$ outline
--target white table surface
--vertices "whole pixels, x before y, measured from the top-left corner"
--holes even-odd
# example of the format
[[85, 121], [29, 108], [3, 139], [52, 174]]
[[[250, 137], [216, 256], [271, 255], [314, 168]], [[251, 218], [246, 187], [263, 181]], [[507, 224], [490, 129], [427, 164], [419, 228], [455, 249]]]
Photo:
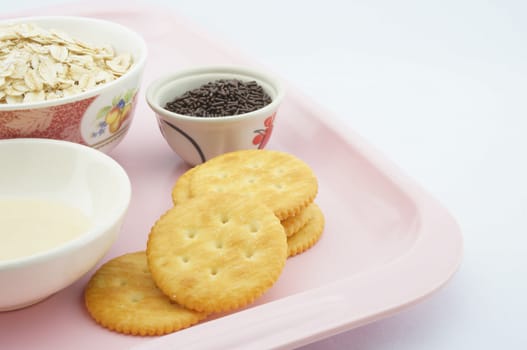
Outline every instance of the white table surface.
[[[447, 286], [427, 300], [390, 318], [305, 346], [303, 350], [340, 349], [438, 350], [447, 349], [518, 349], [527, 347], [527, 331], [524, 319], [527, 311], [527, 1], [453, 1], [350, 1], [328, 0], [321, 1], [157, 0], [149, 3], [171, 7], [211, 33], [272, 69], [333, 113], [387, 156], [443, 203], [460, 223], [465, 241], [465, 256], [460, 270]], [[41, 7], [42, 0], [0, 0], [0, 12]], [[48, 0], [47, 3], [62, 3], [68, 0]]]

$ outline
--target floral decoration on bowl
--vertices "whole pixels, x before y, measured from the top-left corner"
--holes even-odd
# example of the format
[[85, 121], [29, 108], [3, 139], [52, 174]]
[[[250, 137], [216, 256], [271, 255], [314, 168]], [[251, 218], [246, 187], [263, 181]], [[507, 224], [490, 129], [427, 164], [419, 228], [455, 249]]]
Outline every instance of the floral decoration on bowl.
[[110, 134], [114, 134], [119, 131], [131, 114], [136, 101], [134, 101], [137, 94], [137, 89], [129, 89], [124, 93], [113, 98], [111, 104], [103, 107], [97, 113], [95, 120], [95, 129], [91, 135], [94, 139], [105, 134], [106, 130], [108, 130]]
[[276, 112], [270, 116], [265, 119], [264, 124], [264, 128], [255, 130], [254, 131], [256, 134], [253, 139], [253, 144], [258, 146], [258, 149], [263, 149], [266, 145], [271, 136], [273, 128], [274, 119], [275, 119]]

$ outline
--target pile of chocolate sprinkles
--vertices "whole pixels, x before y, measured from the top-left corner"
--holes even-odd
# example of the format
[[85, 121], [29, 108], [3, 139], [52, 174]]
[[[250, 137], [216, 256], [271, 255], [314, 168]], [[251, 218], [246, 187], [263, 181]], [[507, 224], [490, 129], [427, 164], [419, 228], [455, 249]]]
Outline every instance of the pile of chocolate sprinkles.
[[209, 82], [193, 90], [185, 92], [182, 96], [175, 98], [172, 102], [168, 102], [165, 107], [169, 111], [184, 115], [202, 117], [219, 117], [243, 114], [259, 109], [271, 103], [271, 98], [256, 81], [243, 81], [236, 79], [222, 79]]

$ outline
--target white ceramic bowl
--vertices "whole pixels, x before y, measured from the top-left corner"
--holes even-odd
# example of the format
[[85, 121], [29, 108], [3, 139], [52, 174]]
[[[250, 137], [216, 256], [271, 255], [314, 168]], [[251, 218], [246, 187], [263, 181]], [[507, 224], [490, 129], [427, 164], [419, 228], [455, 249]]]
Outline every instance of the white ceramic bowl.
[[[215, 156], [235, 150], [264, 148], [272, 134], [275, 117], [279, 106], [284, 96], [284, 90], [282, 86], [277, 80], [266, 73], [252, 69], [233, 66], [212, 66], [184, 70], [162, 77], [151, 83], [146, 92], [146, 100], [155, 113], [162, 134], [171, 148], [186, 162], [191, 165], [200, 164]], [[191, 116], [174, 113], [164, 108], [168, 102], [187, 91], [197, 88], [206, 83], [219, 79], [238, 79], [244, 81], [256, 81], [272, 99], [271, 103], [258, 110], [243, 114], [211, 118]]]
[[48, 101], [14, 104], [0, 104], [0, 139], [15, 138], [50, 138], [70, 141], [91, 146], [105, 152], [110, 151], [123, 139], [129, 128], [134, 114], [138, 92], [145, 65], [147, 54], [147, 48], [143, 38], [128, 28], [113, 22], [84, 17], [62, 16], [43, 16], [11, 19], [0, 21], [0, 26], [9, 23], [32, 23], [46, 29], [56, 29], [69, 35], [73, 38], [99, 45], [108, 44], [112, 46], [116, 53], [128, 53], [132, 55], [134, 64], [124, 75], [113, 81], [79, 94]]
[[117, 162], [103, 153], [89, 147], [70, 142], [46, 139], [12, 139], [0, 141], [0, 200], [34, 200], [55, 202], [77, 209], [90, 221], [91, 225], [87, 231], [70, 241], [30, 256], [0, 260], [0, 311], [12, 310], [33, 304], [68, 286], [89, 271], [103, 257], [117, 237], [131, 198], [131, 186], [127, 174]]

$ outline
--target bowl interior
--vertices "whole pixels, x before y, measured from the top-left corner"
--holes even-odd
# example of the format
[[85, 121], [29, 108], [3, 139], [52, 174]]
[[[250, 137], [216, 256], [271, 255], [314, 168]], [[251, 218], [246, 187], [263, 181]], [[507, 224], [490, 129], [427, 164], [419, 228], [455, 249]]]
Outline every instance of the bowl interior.
[[80, 39], [96, 45], [109, 44], [113, 47], [117, 54], [127, 52], [131, 54], [137, 62], [144, 55], [144, 51], [140, 42], [138, 35], [132, 35], [132, 31], [116, 23], [89, 18], [79, 17], [58, 16], [56, 17], [33, 17], [18, 19], [12, 22], [34, 23], [46, 29], [56, 29], [69, 35], [75, 39]]
[[63, 141], [36, 139], [14, 139], [0, 141], [0, 163], [2, 167], [0, 174], [0, 199], [13, 199], [46, 200], [60, 203], [69, 207], [78, 209], [90, 222], [92, 228], [82, 235], [78, 239], [91, 235], [95, 236], [102, 234], [118, 220], [126, 211], [130, 198], [130, 185], [128, 177], [124, 171], [114, 160], [100, 152], [85, 146]]
[[245, 82], [248, 81], [256, 81], [273, 100], [275, 100], [279, 93], [278, 89], [268, 80], [253, 75], [233, 72], [215, 72], [213, 71], [209, 72], [205, 71], [205, 72], [183, 74], [173, 76], [162, 83], [154, 94], [153, 98], [155, 103], [159, 105], [159, 107], [164, 108], [167, 103], [182, 95], [186, 92], [197, 88], [209, 82], [222, 79], [237, 79]]
[[141, 36], [128, 28], [117, 23], [86, 17], [64, 16], [44, 16], [40, 17], [25, 17], [0, 21], [0, 24], [25, 23], [32, 23], [46, 29], [56, 29], [68, 35], [72, 38], [82, 40], [94, 45], [111, 45], [116, 54], [124, 53], [128, 53], [132, 55], [134, 64], [122, 77], [111, 82], [96, 87], [79, 94], [68, 96], [53, 100], [32, 103], [6, 104], [0, 104], [0, 110], [23, 109], [55, 105], [82, 99], [100, 94], [102, 90], [120, 83], [124, 77], [141, 72], [145, 64], [147, 55], [147, 49], [146, 44]]

